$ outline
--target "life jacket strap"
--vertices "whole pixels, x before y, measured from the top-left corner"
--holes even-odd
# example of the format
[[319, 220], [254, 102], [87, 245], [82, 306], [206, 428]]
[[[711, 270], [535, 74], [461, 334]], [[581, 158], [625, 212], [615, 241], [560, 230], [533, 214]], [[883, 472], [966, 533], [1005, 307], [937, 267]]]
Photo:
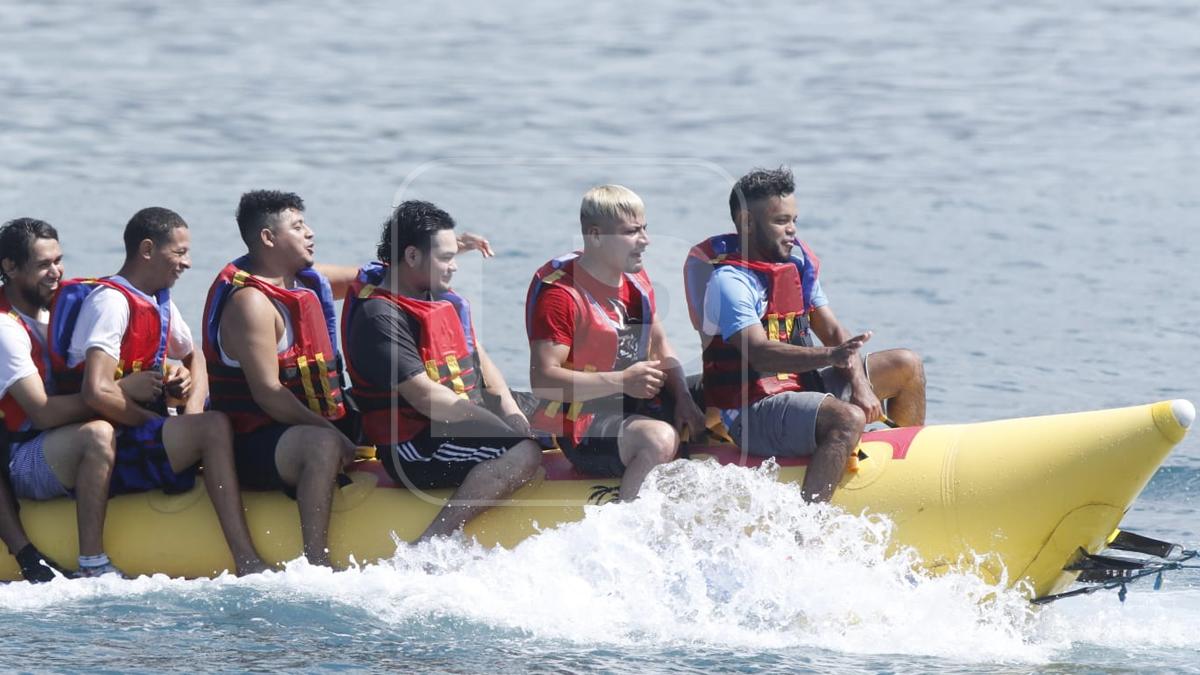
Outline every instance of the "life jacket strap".
[[322, 415], [320, 401], [317, 397], [308, 366], [309, 361], [306, 356], [300, 355], [296, 360], [303, 388], [309, 408], [318, 415]]
[[319, 378], [325, 403], [329, 411], [332, 412], [337, 409], [337, 404], [335, 400], [329, 383], [330, 373], [322, 352], [318, 352], [315, 356]]
[[[575, 422], [583, 411], [584, 402], [580, 401], [576, 401], [571, 404], [566, 415], [566, 419]], [[593, 373], [597, 371], [596, 367], [589, 365], [584, 367], [583, 372]]]
[[461, 369], [456, 357], [452, 354], [448, 354], [445, 358], [450, 379], [451, 386], [454, 392], [461, 398], [468, 398], [466, 394], [465, 385], [461, 377]]

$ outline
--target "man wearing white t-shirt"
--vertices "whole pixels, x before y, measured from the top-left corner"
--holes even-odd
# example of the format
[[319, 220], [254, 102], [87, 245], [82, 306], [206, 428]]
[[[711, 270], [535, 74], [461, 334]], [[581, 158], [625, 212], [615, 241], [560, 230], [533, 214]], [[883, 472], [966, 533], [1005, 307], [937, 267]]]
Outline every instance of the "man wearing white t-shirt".
[[[209, 388], [203, 354], [194, 349], [190, 331], [169, 296], [169, 290], [190, 265], [190, 239], [187, 224], [173, 211], [153, 206], [136, 213], [123, 232], [127, 259], [118, 274], [102, 281], [82, 302], [66, 354], [66, 368], [76, 370], [82, 365], [82, 393], [84, 401], [103, 416], [122, 426], [117, 440], [117, 459], [112, 478], [113, 493], [160, 488], [172, 492], [188, 490], [193, 484], [198, 461], [204, 465], [203, 477], [234, 559], [237, 574], [256, 573], [267, 568], [254, 549], [246, 524], [233, 462], [231, 426], [222, 413], [203, 411]], [[162, 373], [165, 357], [180, 360], [190, 373], [190, 379], [172, 376], [135, 401], [125, 396], [113, 375], [144, 368]], [[167, 418], [163, 395], [185, 400], [183, 415]], [[137, 360], [130, 354], [145, 353], [148, 339], [151, 357]]]
[[[97, 419], [79, 395], [55, 395], [45, 364], [48, 306], [63, 277], [62, 253], [56, 230], [47, 223], [28, 217], [7, 222], [0, 231], [0, 275], [5, 283], [0, 291], [0, 408], [3, 412], [5, 439], [0, 447], [3, 473], [11, 477], [13, 493], [22, 499], [43, 500], [72, 495], [76, 499], [81, 576], [93, 576], [108, 570], [84, 563], [103, 557], [102, 536], [108, 496], [109, 480], [115, 456], [113, 425]], [[34, 582], [49, 581], [54, 576], [41, 554], [29, 540], [16, 514], [7, 480], [0, 480], [0, 536], [19, 563], [24, 577]]]

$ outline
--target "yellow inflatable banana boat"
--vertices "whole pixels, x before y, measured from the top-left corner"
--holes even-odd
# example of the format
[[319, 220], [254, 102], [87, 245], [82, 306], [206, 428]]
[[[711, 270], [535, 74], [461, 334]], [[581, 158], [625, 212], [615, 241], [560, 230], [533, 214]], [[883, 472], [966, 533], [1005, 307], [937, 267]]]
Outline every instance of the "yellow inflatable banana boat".
[[[915, 548], [931, 570], [947, 569], [967, 562], [988, 580], [1028, 581], [1035, 597], [1057, 592], [1074, 581], [1075, 573], [1062, 571], [1079, 550], [1098, 551], [1174, 445], [1182, 440], [1196, 413], [1190, 402], [1179, 400], [1119, 409], [969, 424], [894, 429], [867, 433], [861, 442], [857, 469], [845, 474], [833, 502], [849, 510], [887, 514], [895, 523], [895, 542]], [[232, 568], [232, 560], [202, 483], [191, 492], [171, 497], [157, 492], [113, 498], [105, 526], [105, 551], [126, 573], [202, 577]], [[429, 524], [449, 492], [416, 493], [393, 485], [376, 461], [355, 464], [352, 483], [339, 490], [334, 502], [330, 536], [331, 552], [338, 563], [375, 561], [395, 554], [394, 535], [410, 541]], [[583, 519], [583, 505], [603, 501], [617, 482], [578, 475], [560, 454], [547, 454], [541, 474], [508, 504], [491, 509], [470, 524], [466, 532], [485, 545], [513, 546], [542, 528]], [[270, 562], [294, 559], [302, 552], [296, 504], [281, 493], [244, 493], [248, 522], [259, 553]], [[23, 502], [20, 515], [34, 543], [49, 556], [66, 564], [78, 557], [74, 502], [65, 499], [39, 503]], [[758, 464], [727, 445], [693, 450], [693, 456], [713, 456], [723, 463]], [[802, 461], [782, 461], [780, 480], [801, 482], [805, 469]], [[16, 561], [0, 551], [0, 579], [19, 579]]]

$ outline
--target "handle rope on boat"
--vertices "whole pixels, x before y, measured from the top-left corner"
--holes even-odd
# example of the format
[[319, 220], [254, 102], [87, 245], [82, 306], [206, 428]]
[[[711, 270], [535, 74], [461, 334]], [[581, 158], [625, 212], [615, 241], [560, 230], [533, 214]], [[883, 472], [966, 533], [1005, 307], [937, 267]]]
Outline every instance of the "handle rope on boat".
[[1081, 549], [1073, 562], [1064, 568], [1065, 571], [1080, 571], [1078, 581], [1091, 585], [1056, 594], [1034, 599], [1033, 604], [1041, 605], [1065, 598], [1091, 594], [1103, 590], [1118, 590], [1118, 597], [1121, 602], [1125, 601], [1129, 584], [1146, 577], [1155, 576], [1153, 590], [1161, 590], [1164, 572], [1179, 570], [1200, 569], [1200, 564], [1190, 564], [1200, 556], [1200, 551], [1184, 548], [1180, 545], [1155, 539], [1134, 533], [1117, 530], [1107, 543], [1109, 549], [1140, 554], [1153, 559], [1134, 559], [1088, 553]]

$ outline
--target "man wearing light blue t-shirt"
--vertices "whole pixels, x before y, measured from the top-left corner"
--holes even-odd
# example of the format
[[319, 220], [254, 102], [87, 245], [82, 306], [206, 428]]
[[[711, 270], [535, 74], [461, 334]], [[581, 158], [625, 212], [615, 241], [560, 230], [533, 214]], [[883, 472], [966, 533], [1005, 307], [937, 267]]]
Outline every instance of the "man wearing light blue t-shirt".
[[[711, 238], [693, 248], [685, 271], [692, 319], [705, 341], [703, 388], [707, 404], [718, 409], [735, 443], [751, 454], [762, 456], [812, 456], [802, 490], [810, 501], [828, 501], [867, 422], [887, 419], [903, 426], [924, 424], [925, 384], [921, 357], [908, 349], [893, 349], [865, 355], [859, 353], [872, 334], [851, 335], [835, 317], [818, 279], [819, 261], [796, 236], [797, 211], [792, 173], [786, 168], [754, 171], [740, 179], [730, 195], [730, 210], [738, 232]], [[815, 345], [813, 333], [824, 346]]]

